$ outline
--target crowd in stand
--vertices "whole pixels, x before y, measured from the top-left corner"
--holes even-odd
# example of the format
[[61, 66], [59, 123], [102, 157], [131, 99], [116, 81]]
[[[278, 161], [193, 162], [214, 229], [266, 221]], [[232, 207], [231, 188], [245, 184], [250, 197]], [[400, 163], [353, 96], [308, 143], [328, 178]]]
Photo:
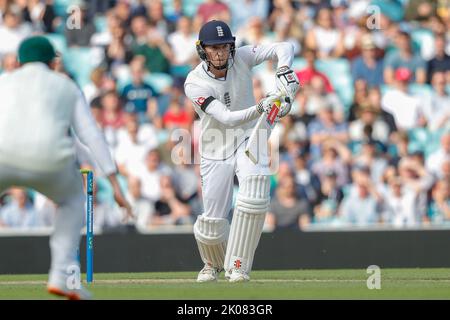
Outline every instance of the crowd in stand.
[[[64, 0], [0, 0], [0, 47], [1, 73], [13, 72], [18, 66], [16, 51], [21, 40], [33, 34], [45, 34], [63, 54], [58, 69], [77, 81], [85, 95], [97, 123], [104, 133], [121, 175], [121, 182], [136, 215], [135, 227], [142, 230], [164, 225], [191, 225], [202, 211], [201, 186], [198, 162], [188, 160], [198, 159], [199, 121], [191, 102], [184, 95], [183, 84], [187, 73], [200, 62], [195, 47], [198, 30], [204, 22], [214, 19], [227, 21], [236, 35], [236, 47], [286, 41], [294, 45], [296, 55], [293, 66], [302, 84], [290, 114], [276, 126], [271, 139], [278, 139], [280, 148], [278, 168], [272, 177], [272, 200], [266, 223], [267, 229], [382, 225], [400, 228], [450, 224], [450, 1], [400, 0], [234, 0], [224, 1], [172, 0], [98, 0], [94, 1]], [[44, 196], [30, 190], [13, 188], [0, 197], [0, 228], [27, 228], [52, 226], [54, 207]], [[76, 144], [81, 165], [96, 171], [95, 228], [104, 231], [124, 228], [120, 210], [114, 206], [108, 183], [83, 146]], [[275, 64], [268, 62], [254, 68], [254, 93], [256, 101], [275, 88]], [[190, 134], [189, 155], [181, 164], [174, 162], [173, 151], [178, 142], [171, 138], [180, 129]], [[86, 60], [76, 60], [82, 52]], [[70, 11], [71, 3], [79, 9]], [[79, 28], [70, 27], [78, 21]]]

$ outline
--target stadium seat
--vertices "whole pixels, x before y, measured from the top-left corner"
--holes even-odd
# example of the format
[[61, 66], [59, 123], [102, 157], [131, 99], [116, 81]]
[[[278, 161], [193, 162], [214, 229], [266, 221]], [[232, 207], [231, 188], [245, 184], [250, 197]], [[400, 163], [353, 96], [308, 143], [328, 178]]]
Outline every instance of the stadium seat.
[[411, 152], [416, 151], [420, 151], [425, 152], [430, 139], [431, 139], [431, 133], [425, 128], [415, 128], [408, 130], [409, 143], [408, 148]]
[[55, 33], [49, 33], [44, 35], [50, 41], [57, 51], [63, 55], [66, 53], [67, 47], [67, 42], [65, 36]]
[[306, 63], [305, 59], [301, 58], [294, 58], [292, 66], [292, 69], [296, 71], [299, 71], [305, 68], [306, 67]]
[[436, 151], [440, 148], [440, 141], [445, 129], [440, 129], [433, 132], [431, 132], [428, 140], [426, 144], [425, 153], [426, 157], [427, 157]]
[[162, 73], [149, 73], [151, 74], [147, 74], [144, 78], [145, 82], [146, 82], [152, 86], [157, 92], [161, 93], [172, 85], [173, 81], [172, 77], [170, 75]]
[[347, 112], [353, 100], [354, 91], [353, 86], [350, 70], [350, 65], [348, 60], [342, 59], [327, 59], [325, 60], [317, 60], [316, 65], [317, 69], [322, 72], [328, 76], [339, 97], [346, 108]]
[[424, 59], [431, 59], [433, 54], [434, 42], [434, 36], [431, 30], [427, 29], [416, 29], [411, 32], [411, 36], [412, 40], [414, 43], [419, 49], [418, 51]]
[[423, 84], [411, 83], [408, 88], [410, 93], [416, 96], [418, 96], [422, 98], [427, 99], [431, 98], [433, 91], [431, 86], [426, 84], [422, 85]]
[[89, 81], [91, 71], [96, 67], [96, 66], [93, 60], [94, 56], [93, 49], [89, 48], [69, 48], [66, 53], [63, 57], [64, 65], [66, 69], [75, 79], [80, 86], [80, 87], [84, 87]]
[[200, 5], [205, 1], [203, 0], [185, 0], [187, 1], [183, 1], [183, 10], [186, 15], [190, 17], [194, 16], [196, 13], [199, 6]]
[[106, 16], [96, 16], [94, 19], [94, 24], [97, 32], [100, 33], [107, 31], [108, 27], [107, 19]]
[[80, 3], [80, 1], [78, 0], [54, 0], [54, 10], [56, 15], [60, 17], [64, 17], [67, 15], [67, 11], [68, 7], [72, 5], [76, 5]]
[[175, 77], [186, 77], [191, 70], [192, 69], [191, 65], [172, 65], [170, 69], [170, 74]]

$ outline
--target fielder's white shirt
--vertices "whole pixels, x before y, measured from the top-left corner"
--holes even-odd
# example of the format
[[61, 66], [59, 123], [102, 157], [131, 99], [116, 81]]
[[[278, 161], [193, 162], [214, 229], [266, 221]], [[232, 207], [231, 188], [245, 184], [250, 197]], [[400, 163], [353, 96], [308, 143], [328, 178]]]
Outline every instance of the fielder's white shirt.
[[226, 78], [216, 79], [207, 69], [207, 64], [203, 62], [190, 72], [185, 82], [185, 95], [191, 99], [200, 118], [202, 128], [199, 149], [201, 156], [206, 159], [221, 160], [229, 158], [245, 140], [249, 136], [259, 114], [256, 110], [256, 104], [253, 92], [252, 75], [251, 68], [267, 60], [278, 60], [278, 67], [285, 66], [291, 67], [293, 59], [293, 46], [288, 42], [265, 45], [251, 46], [245, 46], [236, 49], [233, 66], [227, 71]]
[[75, 157], [74, 135], [91, 151], [101, 170], [107, 175], [117, 171], [110, 154], [103, 135], [97, 127], [83, 94], [73, 81], [64, 75], [52, 71], [44, 63], [26, 63], [23, 67], [0, 78], [0, 108], [1, 112], [0, 121], [0, 165], [7, 165], [16, 168], [39, 172], [58, 171], [66, 167]]

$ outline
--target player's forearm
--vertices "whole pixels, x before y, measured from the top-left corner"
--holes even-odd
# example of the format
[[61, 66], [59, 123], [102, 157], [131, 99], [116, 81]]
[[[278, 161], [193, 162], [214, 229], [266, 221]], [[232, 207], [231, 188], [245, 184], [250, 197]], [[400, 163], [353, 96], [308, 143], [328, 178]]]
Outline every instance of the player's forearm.
[[231, 111], [219, 103], [211, 103], [208, 108], [206, 113], [210, 115], [217, 120], [225, 125], [234, 127], [235, 126], [241, 125], [250, 121], [257, 119], [260, 115], [255, 105], [249, 108], [242, 110], [235, 111]]
[[80, 96], [80, 99], [76, 105], [74, 110], [73, 121], [72, 125], [74, 132], [84, 146], [85, 146], [90, 150], [95, 160], [105, 175], [109, 175], [117, 171], [115, 164], [112, 158], [106, 142], [102, 133], [98, 128], [86, 103], [84, 97]]

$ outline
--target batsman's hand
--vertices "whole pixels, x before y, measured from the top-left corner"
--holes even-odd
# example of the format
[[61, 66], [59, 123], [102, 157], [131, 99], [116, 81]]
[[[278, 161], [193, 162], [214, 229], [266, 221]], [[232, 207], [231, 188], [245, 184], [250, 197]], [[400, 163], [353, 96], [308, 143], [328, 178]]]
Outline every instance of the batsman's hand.
[[287, 66], [283, 66], [278, 68], [276, 72], [276, 80], [277, 90], [284, 96], [288, 96], [292, 102], [295, 98], [296, 94], [300, 87], [300, 83], [298, 78], [294, 71]]
[[280, 102], [280, 95], [271, 93], [273, 94], [268, 94], [265, 98], [261, 99], [257, 106], [257, 111], [261, 114], [266, 113], [264, 114], [269, 114], [272, 107], [275, 102]]
[[114, 173], [108, 176], [108, 177], [113, 189], [113, 195], [116, 203], [123, 209], [124, 209], [125, 213], [123, 220], [123, 222], [127, 222], [130, 218], [132, 220], [134, 219], [134, 215], [133, 215], [131, 206], [126, 199], [121, 189], [119, 184], [115, 173]]
[[132, 209], [130, 205], [124, 196], [121, 190], [119, 189], [118, 191], [114, 190], [114, 198], [116, 203], [123, 209], [124, 209], [125, 215], [124, 213], [123, 221], [124, 223], [134, 219], [135, 218], [132, 212]]
[[286, 116], [290, 111], [292, 106], [291, 103], [291, 99], [287, 96], [284, 96], [280, 97], [281, 104], [280, 106], [280, 110], [277, 115], [277, 120], [275, 121], [279, 121], [282, 118]]

